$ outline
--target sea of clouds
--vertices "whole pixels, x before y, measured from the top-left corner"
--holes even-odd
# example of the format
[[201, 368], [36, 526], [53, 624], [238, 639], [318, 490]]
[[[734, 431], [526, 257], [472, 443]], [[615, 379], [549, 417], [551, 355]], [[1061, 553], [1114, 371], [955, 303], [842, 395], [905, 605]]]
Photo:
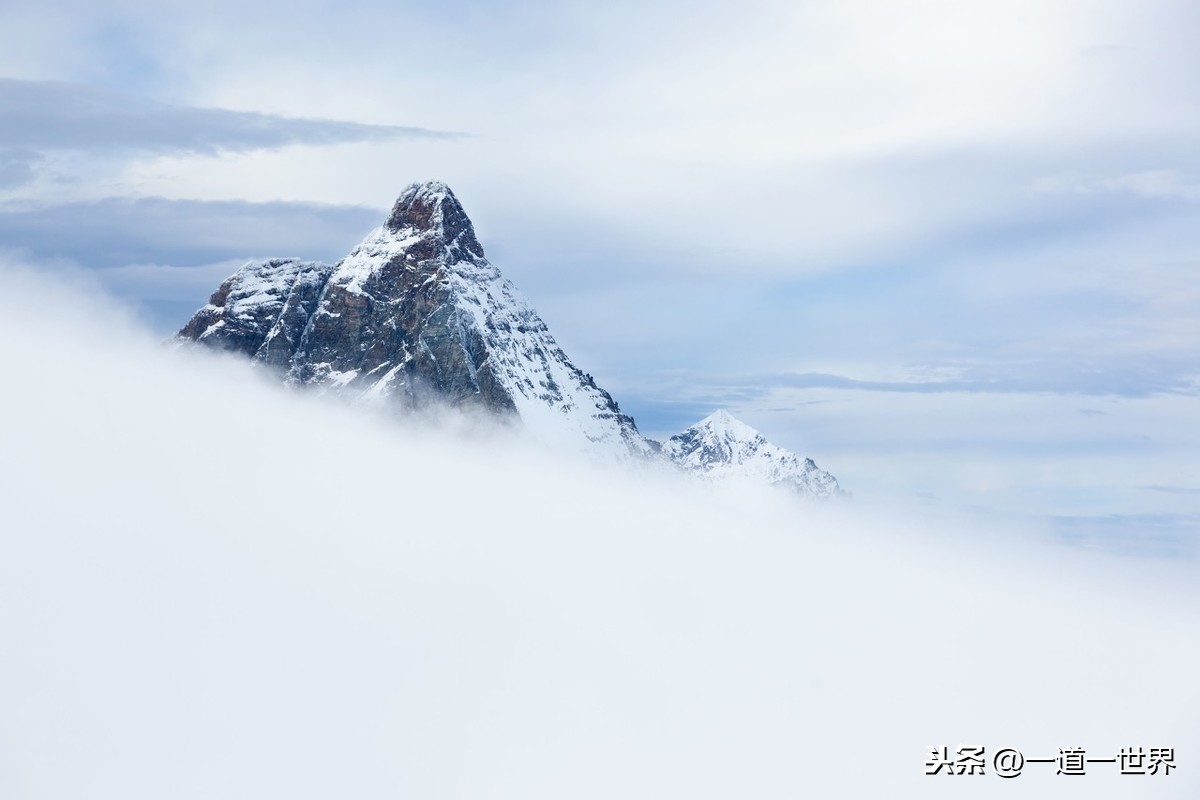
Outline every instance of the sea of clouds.
[[[479, 441], [460, 429], [403, 425], [274, 386], [244, 364], [162, 345], [88, 282], [7, 264], [0, 271], [0, 328], [5, 376], [0, 414], [0, 796], [8, 800], [107, 798], [466, 798], [1195, 797], [1200, 786], [1200, 589], [1194, 562], [1085, 552], [997, 522], [804, 503], [768, 490], [707, 488], [657, 471], [599, 465], [528, 447], [502, 434]], [[1056, 776], [1054, 764], [1030, 764], [1020, 777], [924, 775], [930, 747], [1019, 748], [1028, 758], [1049, 758], [1072, 746], [1109, 759], [1122, 747], [1175, 747], [1177, 768], [1168, 775], [1120, 776], [1114, 764], [1090, 764], [1087, 776]]]

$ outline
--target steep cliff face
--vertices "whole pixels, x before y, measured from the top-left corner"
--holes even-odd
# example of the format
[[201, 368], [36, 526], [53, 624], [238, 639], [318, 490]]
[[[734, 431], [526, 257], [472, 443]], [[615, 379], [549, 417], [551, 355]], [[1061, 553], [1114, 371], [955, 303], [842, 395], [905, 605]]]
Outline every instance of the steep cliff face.
[[248, 264], [228, 279], [178, 334], [183, 339], [240, 353], [276, 368], [289, 383], [317, 386], [408, 409], [436, 403], [516, 417], [538, 438], [640, 456], [654, 451], [608, 393], [570, 361], [531, 306], [488, 260], [459, 201], [444, 183], [430, 182], [407, 187], [385, 222], [336, 265], [276, 259]]
[[714, 479], [747, 478], [790, 489], [807, 496], [818, 497], [831, 497], [844, 494], [834, 476], [818, 468], [812, 459], [804, 458], [770, 443], [756, 430], [738, 420], [725, 411], [718, 411], [683, 432], [672, 437], [663, 445], [663, 454], [686, 471]]
[[319, 300], [332, 266], [316, 262], [304, 262], [294, 259], [271, 259], [247, 264], [220, 285], [205, 307], [200, 309], [178, 334], [180, 338], [199, 342], [215, 348], [236, 352], [285, 370], [290, 368], [292, 357]]

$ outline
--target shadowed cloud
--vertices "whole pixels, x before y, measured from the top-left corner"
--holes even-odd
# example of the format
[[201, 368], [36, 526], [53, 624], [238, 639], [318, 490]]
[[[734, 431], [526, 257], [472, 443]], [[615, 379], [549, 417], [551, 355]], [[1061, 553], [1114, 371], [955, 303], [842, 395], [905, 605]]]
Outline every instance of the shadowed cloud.
[[0, 149], [0, 190], [22, 185], [34, 177], [34, 166], [41, 157], [34, 151], [23, 149]]
[[318, 259], [337, 260], [384, 216], [384, 212], [366, 207], [295, 202], [268, 202], [180, 200], [154, 197], [134, 199], [114, 198], [37, 208], [0, 205], [0, 242], [11, 248], [27, 250], [39, 259], [67, 258], [93, 269], [143, 263], [189, 266], [254, 256], [295, 255]]
[[[1072, 394], [1141, 397], [1161, 393], [1195, 394], [1195, 388], [1182, 377], [1149, 367], [1138, 369], [1132, 367], [1118, 368], [1110, 363], [1104, 370], [1101, 365], [1080, 366], [1072, 371], [1060, 364], [1049, 364], [1005, 375], [991, 364], [995, 377], [926, 381], [901, 381], [861, 380], [833, 374], [810, 373], [751, 379], [750, 385], [785, 386], [796, 388], [830, 388], [885, 392], [922, 393], [1013, 393], [1046, 392]], [[1104, 412], [1084, 411], [1085, 415]]]
[[0, 148], [43, 150], [61, 149], [100, 150], [131, 150], [212, 154], [282, 147], [289, 145], [327, 145], [340, 143], [402, 139], [453, 140], [466, 134], [410, 126], [378, 125], [323, 119], [305, 119], [223, 109], [176, 106], [93, 86], [68, 83], [0, 78], [0, 117], [6, 121], [0, 129]]

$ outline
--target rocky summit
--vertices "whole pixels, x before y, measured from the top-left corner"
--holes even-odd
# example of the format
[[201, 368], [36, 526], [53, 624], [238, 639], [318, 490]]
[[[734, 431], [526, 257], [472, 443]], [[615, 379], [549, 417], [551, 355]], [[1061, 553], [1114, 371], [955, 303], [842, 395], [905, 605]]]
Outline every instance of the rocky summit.
[[[387, 220], [335, 265], [292, 259], [253, 260], [227, 279], [177, 335], [180, 340], [238, 353], [275, 370], [288, 384], [315, 387], [405, 411], [443, 405], [519, 421], [536, 439], [573, 448], [625, 457], [664, 457], [688, 471], [715, 478], [733, 472], [749, 474], [820, 497], [837, 492], [837, 481], [811, 463], [776, 447], [723, 411], [661, 445], [641, 436], [632, 418], [622, 413], [613, 398], [569, 359], [521, 293], [487, 260], [471, 222], [453, 192], [441, 181], [410, 185], [398, 198]], [[727, 447], [716, 431], [723, 426], [725, 434], [739, 426], [758, 437]]]

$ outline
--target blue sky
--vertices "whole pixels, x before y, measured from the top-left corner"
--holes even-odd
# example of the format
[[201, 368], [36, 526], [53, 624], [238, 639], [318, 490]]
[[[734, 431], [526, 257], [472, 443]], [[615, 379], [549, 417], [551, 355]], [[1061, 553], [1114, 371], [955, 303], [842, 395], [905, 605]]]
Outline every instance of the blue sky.
[[404, 184], [444, 178], [464, 203], [492, 260], [529, 296], [564, 346], [652, 434], [669, 434], [718, 407], [728, 407], [779, 443], [812, 456], [858, 494], [1100, 522], [1153, 518], [1190, 531], [1200, 510], [1200, 280], [1200, 102], [1197, 7], [1186, 2], [941, 2], [557, 3], [280, 3], [18, 2], [5, 3], [0, 39], [0, 248], [48, 270], [88, 269], [166, 334], [242, 259], [270, 254], [336, 260], [376, 224]]

